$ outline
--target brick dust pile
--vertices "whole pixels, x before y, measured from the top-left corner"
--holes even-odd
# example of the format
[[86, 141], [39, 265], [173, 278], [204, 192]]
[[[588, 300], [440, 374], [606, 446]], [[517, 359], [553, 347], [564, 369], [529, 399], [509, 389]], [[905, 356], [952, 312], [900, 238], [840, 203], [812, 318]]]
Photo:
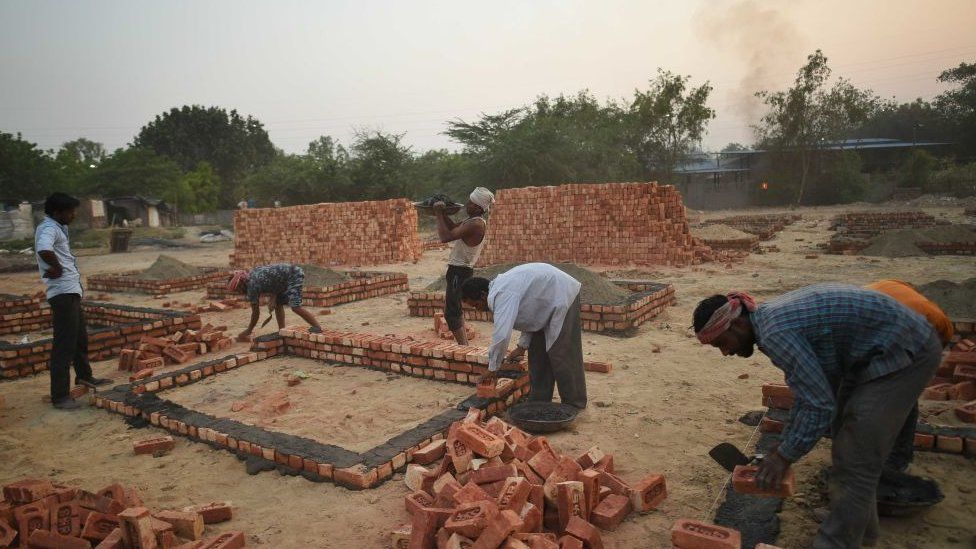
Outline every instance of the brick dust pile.
[[135, 278], [146, 280], [165, 280], [195, 276], [203, 273], [200, 268], [187, 264], [177, 259], [162, 253], [150, 267], [135, 276]]

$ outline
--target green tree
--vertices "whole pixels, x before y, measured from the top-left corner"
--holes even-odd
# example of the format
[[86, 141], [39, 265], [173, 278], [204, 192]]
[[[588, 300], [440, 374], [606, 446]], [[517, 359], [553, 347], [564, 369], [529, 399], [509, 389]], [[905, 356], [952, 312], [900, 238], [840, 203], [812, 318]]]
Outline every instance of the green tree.
[[278, 200], [285, 205], [293, 205], [335, 201], [337, 197], [330, 195], [330, 188], [318, 166], [307, 155], [280, 155], [246, 178], [245, 185], [248, 195], [266, 205]]
[[224, 206], [232, 206], [240, 195], [238, 188], [246, 176], [272, 160], [275, 156], [275, 150], [262, 124], [252, 117], [241, 117], [236, 110], [227, 111], [221, 108], [194, 105], [175, 108], [156, 116], [154, 120], [142, 128], [133, 143], [136, 148], [148, 148], [175, 161], [183, 171], [193, 171], [200, 162], [207, 162], [212, 166], [221, 181], [220, 204]]
[[63, 188], [67, 192], [78, 192], [83, 181], [91, 170], [97, 167], [106, 157], [106, 152], [103, 145], [85, 138], [79, 138], [72, 141], [65, 142], [57, 152], [54, 159]]
[[156, 197], [171, 201], [178, 200], [185, 190], [183, 186], [183, 173], [175, 162], [146, 148], [117, 149], [113, 154], [107, 157], [82, 180], [81, 185], [82, 192], [107, 198], [136, 195]]
[[756, 94], [766, 104], [768, 111], [762, 118], [758, 126], [754, 126], [760, 146], [771, 150], [780, 158], [773, 160], [794, 168], [788, 180], [795, 184], [794, 205], [798, 205], [803, 201], [810, 171], [818, 152], [828, 143], [839, 139], [852, 132], [878, 109], [881, 103], [879, 98], [868, 90], [860, 90], [842, 78], [832, 88], [826, 88], [830, 73], [826, 58], [819, 49], [807, 58], [807, 62], [799, 71], [792, 87], [784, 91], [775, 92], [761, 91]]
[[649, 175], [667, 183], [673, 182], [673, 173], [676, 166], [685, 159], [704, 134], [708, 121], [715, 117], [715, 111], [706, 104], [713, 87], [707, 82], [696, 88], [689, 87], [689, 77], [678, 75], [659, 69], [657, 78], [651, 81], [648, 91], [636, 90], [628, 114], [630, 134], [630, 144], [636, 156]]
[[49, 155], [37, 148], [36, 144], [24, 140], [19, 133], [15, 135], [7, 133], [0, 132], [0, 198], [24, 200], [38, 200], [55, 190], [60, 190], [60, 177], [55, 165]]
[[955, 127], [955, 136], [963, 156], [970, 159], [976, 157], [976, 63], [962, 63], [957, 67], [943, 71], [939, 77], [939, 81], [958, 85], [958, 87], [947, 91], [938, 96], [935, 101], [936, 106]]
[[737, 142], [731, 142], [721, 149], [721, 152], [735, 152], [746, 151], [750, 149], [748, 147]]
[[922, 149], [918, 149], [913, 151], [910, 156], [906, 158], [899, 171], [899, 176], [898, 185], [905, 187], [919, 187], [925, 189], [929, 188], [930, 181], [934, 172], [938, 167], [939, 161], [928, 152]]
[[357, 195], [355, 199], [362, 200], [373, 200], [409, 196], [411, 188], [409, 172], [413, 159], [411, 148], [403, 143], [404, 134], [390, 134], [379, 131], [369, 131], [361, 130], [356, 133], [351, 149], [349, 176]]
[[188, 173], [182, 178], [178, 195], [173, 200], [174, 204], [182, 211], [190, 213], [199, 213], [217, 210], [220, 188], [220, 180], [212, 166], [205, 162], [200, 162], [194, 170]]

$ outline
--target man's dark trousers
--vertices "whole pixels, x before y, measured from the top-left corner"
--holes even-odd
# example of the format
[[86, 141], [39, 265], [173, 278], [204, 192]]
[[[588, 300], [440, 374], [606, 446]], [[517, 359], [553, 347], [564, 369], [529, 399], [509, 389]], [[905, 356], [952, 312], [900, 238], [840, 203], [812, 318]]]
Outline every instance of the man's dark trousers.
[[92, 371], [88, 358], [88, 344], [87, 329], [80, 296], [72, 292], [51, 297], [48, 301], [51, 308], [53, 328], [53, 346], [49, 368], [51, 379], [51, 402], [57, 402], [68, 396], [70, 389], [70, 363], [74, 364], [76, 379], [91, 379]]

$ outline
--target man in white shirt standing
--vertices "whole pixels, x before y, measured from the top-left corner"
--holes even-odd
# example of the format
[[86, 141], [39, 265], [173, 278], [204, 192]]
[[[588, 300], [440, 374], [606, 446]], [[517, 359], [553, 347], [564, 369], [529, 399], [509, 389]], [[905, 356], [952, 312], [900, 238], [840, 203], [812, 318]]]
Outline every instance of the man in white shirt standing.
[[[581, 409], [586, 407], [586, 386], [583, 362], [580, 311], [580, 283], [569, 275], [551, 265], [543, 263], [528, 263], [513, 268], [490, 281], [479, 277], [469, 278], [461, 287], [463, 303], [478, 309], [492, 311], [494, 318], [492, 342], [489, 348], [489, 370], [484, 379], [494, 379], [503, 362], [518, 362], [527, 349], [531, 389], [530, 401], [552, 401], [554, 386], [558, 387], [561, 401]], [[513, 328], [522, 333], [516, 348], [506, 355]]]
[[46, 217], [38, 226], [35, 233], [35, 247], [40, 274], [46, 286], [46, 296], [52, 312], [53, 336], [53, 345], [49, 367], [51, 379], [51, 401], [55, 408], [66, 410], [76, 410], [81, 406], [70, 395], [70, 379], [69, 364], [74, 363], [76, 384], [92, 387], [107, 384], [110, 380], [94, 378], [88, 358], [87, 328], [81, 304], [82, 291], [81, 280], [75, 256], [71, 252], [67, 226], [74, 220], [80, 203], [77, 199], [63, 193], [53, 193], [45, 202]]

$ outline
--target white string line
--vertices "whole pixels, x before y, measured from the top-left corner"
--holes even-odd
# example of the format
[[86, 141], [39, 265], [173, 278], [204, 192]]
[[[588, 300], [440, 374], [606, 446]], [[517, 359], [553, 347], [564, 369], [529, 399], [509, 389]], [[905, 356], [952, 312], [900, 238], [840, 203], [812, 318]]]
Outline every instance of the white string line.
[[[714, 513], [718, 506], [721, 498], [726, 491], [730, 483], [732, 473], [730, 473], [723, 478], [723, 482], [717, 495], [710, 508], [706, 512], [702, 520], [704, 522], [711, 522], [714, 517]], [[747, 450], [752, 447], [752, 442], [762, 423], [762, 420], [767, 416], [769, 408], [767, 408], [749, 437], [745, 446]]]

